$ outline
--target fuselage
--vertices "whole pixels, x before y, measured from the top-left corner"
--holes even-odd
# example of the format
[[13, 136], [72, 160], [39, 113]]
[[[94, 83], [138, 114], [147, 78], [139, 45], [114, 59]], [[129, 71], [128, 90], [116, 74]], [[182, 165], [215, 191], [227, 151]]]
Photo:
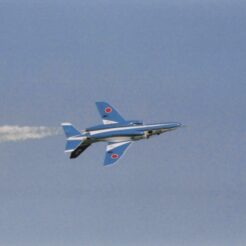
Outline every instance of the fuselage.
[[134, 141], [148, 138], [151, 136], [174, 130], [181, 126], [181, 124], [176, 122], [161, 123], [153, 124], [144, 124], [139, 121], [130, 121], [124, 124], [115, 123], [117, 124], [100, 125], [94, 126], [81, 131], [82, 137], [80, 138], [86, 138], [88, 142], [92, 143], [102, 141], [112, 142], [125, 141]]

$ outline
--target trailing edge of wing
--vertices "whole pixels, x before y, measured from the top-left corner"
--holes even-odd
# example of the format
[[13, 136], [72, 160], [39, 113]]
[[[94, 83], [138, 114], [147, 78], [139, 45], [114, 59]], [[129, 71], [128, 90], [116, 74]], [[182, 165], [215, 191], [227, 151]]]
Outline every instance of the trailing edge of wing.
[[128, 142], [109, 142], [107, 146], [105, 158], [104, 163], [104, 165], [109, 165], [113, 164], [121, 158], [130, 144], [133, 143], [130, 141], [126, 141]]
[[96, 102], [96, 105], [102, 119], [104, 125], [105, 124], [122, 123], [126, 121], [124, 119], [112, 106], [105, 102]]

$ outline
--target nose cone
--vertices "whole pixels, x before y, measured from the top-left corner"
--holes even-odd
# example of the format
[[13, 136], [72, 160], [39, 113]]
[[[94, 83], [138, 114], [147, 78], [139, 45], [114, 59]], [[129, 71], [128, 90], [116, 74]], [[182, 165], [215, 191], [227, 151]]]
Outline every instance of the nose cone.
[[176, 124], [175, 122], [176, 127], [181, 127], [182, 125], [182, 124], [177, 122]]
[[182, 126], [182, 124], [177, 122], [174, 122], [170, 124], [170, 128], [174, 129], [178, 128]]

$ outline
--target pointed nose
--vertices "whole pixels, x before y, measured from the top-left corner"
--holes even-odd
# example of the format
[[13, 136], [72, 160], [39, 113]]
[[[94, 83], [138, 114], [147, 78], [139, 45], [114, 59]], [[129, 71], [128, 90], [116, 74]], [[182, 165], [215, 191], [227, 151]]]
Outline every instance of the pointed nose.
[[176, 129], [177, 128], [182, 126], [182, 124], [177, 122], [173, 122], [175, 123], [172, 123], [172, 128]]
[[171, 122], [170, 129], [174, 130], [182, 126], [182, 124], [178, 122], [173, 122], [172, 124]]
[[182, 126], [182, 124], [178, 122], [170, 122], [166, 123], [163, 123], [162, 128], [168, 130], [169, 129], [170, 130], [174, 130]]
[[176, 123], [176, 127], [181, 127], [183, 125], [180, 123]]

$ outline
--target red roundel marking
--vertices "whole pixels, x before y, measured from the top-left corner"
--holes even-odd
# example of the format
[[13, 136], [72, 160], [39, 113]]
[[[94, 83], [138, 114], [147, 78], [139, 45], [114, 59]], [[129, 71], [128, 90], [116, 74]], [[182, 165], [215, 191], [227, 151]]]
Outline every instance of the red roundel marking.
[[112, 112], [112, 108], [110, 107], [106, 107], [104, 111], [106, 112], [104, 113], [111, 113]]
[[111, 157], [113, 159], [117, 159], [119, 157], [118, 154], [112, 154]]

